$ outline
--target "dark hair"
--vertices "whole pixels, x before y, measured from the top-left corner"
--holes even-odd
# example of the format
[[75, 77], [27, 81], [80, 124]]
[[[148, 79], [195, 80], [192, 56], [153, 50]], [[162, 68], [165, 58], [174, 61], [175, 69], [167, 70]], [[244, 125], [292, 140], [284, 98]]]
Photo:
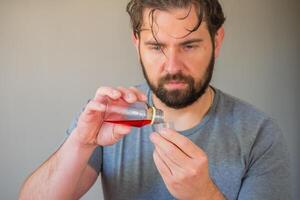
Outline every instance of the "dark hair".
[[224, 14], [221, 6], [218, 0], [131, 0], [127, 5], [127, 11], [130, 16], [131, 21], [131, 25], [135, 36], [136, 37], [140, 35], [141, 29], [143, 22], [143, 11], [147, 8], [151, 8], [149, 15], [152, 19], [151, 30], [153, 27], [153, 13], [157, 10], [167, 10], [173, 8], [186, 8], [190, 7], [190, 10], [193, 4], [197, 10], [198, 18], [198, 22], [195, 27], [191, 30], [189, 30], [190, 33], [196, 31], [199, 27], [204, 19], [206, 20], [209, 32], [213, 40], [215, 35], [218, 30], [223, 24], [225, 20]]

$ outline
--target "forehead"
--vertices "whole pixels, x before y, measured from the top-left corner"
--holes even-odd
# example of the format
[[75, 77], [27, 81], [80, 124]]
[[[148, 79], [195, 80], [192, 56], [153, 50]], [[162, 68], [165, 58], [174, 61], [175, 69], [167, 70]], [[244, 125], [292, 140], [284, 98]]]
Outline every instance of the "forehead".
[[148, 39], [153, 38], [153, 33], [156, 38], [160, 40], [167, 37], [175, 39], [181, 39], [185, 38], [185, 36], [189, 37], [193, 37], [195, 35], [200, 35], [208, 32], [206, 24], [204, 19], [198, 29], [194, 32], [190, 33], [190, 31], [194, 29], [197, 25], [199, 21], [198, 14], [194, 5], [185, 8], [174, 8], [167, 10], [156, 10], [151, 13], [151, 9], [148, 8], [144, 10], [143, 15], [143, 22], [141, 34], [144, 38]]

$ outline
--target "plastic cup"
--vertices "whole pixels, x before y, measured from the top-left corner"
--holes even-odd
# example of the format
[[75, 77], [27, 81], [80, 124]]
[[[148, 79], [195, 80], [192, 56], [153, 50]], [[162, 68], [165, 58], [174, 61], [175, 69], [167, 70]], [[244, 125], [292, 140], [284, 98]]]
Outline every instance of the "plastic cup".
[[170, 129], [174, 129], [174, 123], [172, 122], [165, 122], [161, 123], [153, 124], [154, 130], [155, 132], [160, 133], [161, 131], [162, 130], [166, 128]]

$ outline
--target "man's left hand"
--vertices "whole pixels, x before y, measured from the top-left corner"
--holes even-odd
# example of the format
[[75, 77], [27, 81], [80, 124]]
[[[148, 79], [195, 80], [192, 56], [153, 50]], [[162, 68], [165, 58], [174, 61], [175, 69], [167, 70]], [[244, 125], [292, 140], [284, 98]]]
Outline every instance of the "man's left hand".
[[159, 133], [153, 132], [150, 137], [155, 147], [153, 155], [155, 164], [165, 183], [170, 193], [177, 199], [187, 199], [191, 200], [196, 199], [211, 200], [216, 199], [225, 199], [224, 197], [215, 184], [214, 184], [209, 175], [208, 160], [206, 153], [186, 137], [175, 131], [170, 129], [164, 129]]

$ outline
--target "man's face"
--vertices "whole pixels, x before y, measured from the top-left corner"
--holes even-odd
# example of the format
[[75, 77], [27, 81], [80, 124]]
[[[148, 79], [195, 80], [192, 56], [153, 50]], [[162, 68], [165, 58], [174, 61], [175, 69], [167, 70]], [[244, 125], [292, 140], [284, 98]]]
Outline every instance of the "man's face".
[[155, 11], [153, 17], [153, 24], [149, 18], [149, 10], [144, 10], [144, 22], [140, 36], [136, 41], [136, 45], [140, 56], [140, 61], [143, 68], [144, 75], [151, 89], [158, 98], [169, 107], [174, 108], [182, 108], [192, 104], [203, 95], [211, 79], [214, 63], [214, 46], [205, 22], [194, 32], [190, 32], [196, 25], [198, 21], [197, 15], [193, 6], [192, 9], [174, 9], [167, 11]]

